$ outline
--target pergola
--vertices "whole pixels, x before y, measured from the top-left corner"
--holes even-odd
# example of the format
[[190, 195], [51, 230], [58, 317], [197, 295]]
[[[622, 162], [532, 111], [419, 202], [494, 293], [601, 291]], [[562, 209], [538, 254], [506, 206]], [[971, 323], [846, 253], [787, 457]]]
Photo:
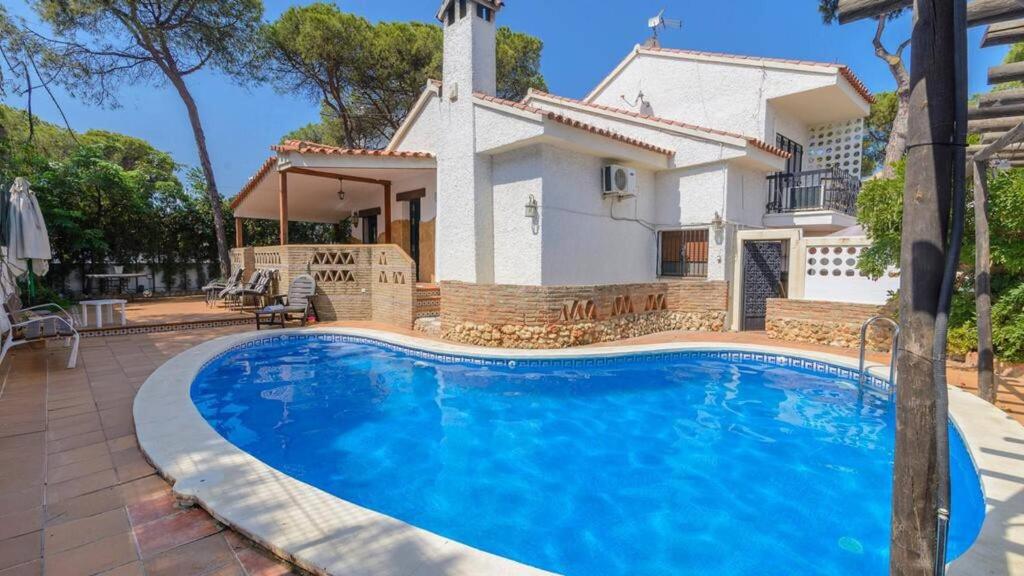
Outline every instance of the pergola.
[[348, 149], [300, 141], [289, 141], [270, 148], [278, 154], [267, 159], [231, 203], [236, 220], [236, 247], [243, 247], [245, 239], [241, 223], [246, 219], [263, 219], [278, 220], [280, 224], [280, 245], [289, 244], [288, 221], [296, 221], [335, 224], [352, 215], [365, 216], [381, 214], [383, 218], [383, 236], [386, 243], [392, 242], [392, 216], [393, 204], [433, 186], [436, 171], [434, 155], [427, 152], [387, 151]]

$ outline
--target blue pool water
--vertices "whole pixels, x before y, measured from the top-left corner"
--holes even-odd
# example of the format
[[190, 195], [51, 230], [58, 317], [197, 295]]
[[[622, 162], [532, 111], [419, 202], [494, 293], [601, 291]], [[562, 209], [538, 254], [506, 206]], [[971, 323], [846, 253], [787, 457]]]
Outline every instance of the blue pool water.
[[[691, 353], [662, 354], [593, 361], [484, 362], [433, 357], [372, 342], [334, 337], [281, 337], [223, 354], [203, 368], [190, 389], [194, 403], [223, 437], [274, 468], [344, 499], [484, 550], [567, 575], [792, 574], [852, 575], [887, 574], [894, 424], [892, 406], [880, 394], [856, 392], [855, 382], [793, 365], [785, 360]], [[951, 430], [953, 501], [950, 559], [965, 551], [980, 529], [984, 509], [978, 479], [958, 433]]]

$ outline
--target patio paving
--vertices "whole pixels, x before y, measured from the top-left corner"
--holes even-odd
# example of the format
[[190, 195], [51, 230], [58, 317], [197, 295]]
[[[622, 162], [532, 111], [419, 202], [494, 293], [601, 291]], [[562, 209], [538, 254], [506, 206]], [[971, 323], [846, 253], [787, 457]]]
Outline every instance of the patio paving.
[[[208, 307], [203, 296], [187, 296], [165, 298], [139, 299], [126, 303], [126, 318], [128, 327], [149, 326], [206, 322], [249, 320], [253, 318], [252, 313], [222, 307], [220, 303]], [[113, 323], [105, 315], [104, 322], [104, 329], [121, 329], [119, 316], [115, 314]], [[94, 309], [89, 309], [89, 325], [84, 329], [95, 329]]]
[[[291, 574], [293, 570], [198, 509], [178, 507], [168, 485], [144, 459], [137, 446], [132, 415], [133, 396], [149, 374], [170, 357], [210, 338], [250, 329], [240, 326], [209, 329], [83, 339], [79, 367], [65, 370], [66, 349], [54, 346], [17, 348], [0, 370], [0, 576], [113, 574], [122, 575], [142, 574], [153, 575], [204, 574], [266, 576]], [[780, 345], [759, 333], [714, 334], [673, 332], [638, 338], [629, 342], [709, 341]], [[809, 345], [786, 345], [854, 356], [856, 351]], [[371, 323], [334, 324], [388, 329]], [[872, 355], [874, 360], [885, 361], [884, 355]]]

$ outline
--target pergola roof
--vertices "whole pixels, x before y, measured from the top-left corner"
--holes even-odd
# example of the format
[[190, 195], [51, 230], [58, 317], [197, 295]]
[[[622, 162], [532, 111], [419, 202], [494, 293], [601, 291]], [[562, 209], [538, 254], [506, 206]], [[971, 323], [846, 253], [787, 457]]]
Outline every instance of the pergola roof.
[[[279, 173], [286, 173], [288, 182], [288, 220], [312, 222], [334, 223], [349, 215], [352, 210], [352, 202], [366, 197], [379, 198], [382, 182], [395, 183], [399, 188], [402, 182], [433, 174], [436, 168], [433, 153], [414, 151], [392, 152], [376, 150], [347, 149], [323, 144], [300, 141], [288, 141], [270, 148], [278, 153], [264, 162], [232, 201], [231, 206], [236, 218], [278, 219], [280, 214], [279, 199], [280, 190]], [[343, 188], [346, 200], [341, 200], [338, 193]]]

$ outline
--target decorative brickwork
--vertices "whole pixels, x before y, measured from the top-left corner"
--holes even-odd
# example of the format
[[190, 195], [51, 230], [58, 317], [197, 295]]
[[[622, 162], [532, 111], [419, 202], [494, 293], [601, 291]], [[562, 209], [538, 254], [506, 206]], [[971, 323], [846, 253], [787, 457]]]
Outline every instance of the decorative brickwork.
[[441, 283], [441, 331], [445, 338], [460, 342], [486, 346], [524, 348], [559, 348], [627, 338], [668, 330], [693, 330], [720, 331], [724, 329], [727, 304], [727, 283], [693, 279], [683, 279], [656, 283], [588, 286], [535, 286], [493, 285], [447, 282]]
[[[317, 293], [314, 301], [321, 320], [373, 320], [411, 329], [413, 323], [414, 285], [409, 279], [414, 278], [415, 264], [398, 246], [381, 244], [377, 245], [339, 244], [335, 245], [292, 245], [249, 248], [232, 251], [233, 266], [245, 265], [249, 276], [255, 268], [269, 268], [277, 271], [272, 293], [285, 293], [291, 279], [300, 274], [312, 274], [317, 283]], [[236, 261], [240, 256], [244, 262]]]
[[[858, 348], [862, 323], [873, 316], [883, 314], [883, 307], [875, 305], [822, 301], [776, 299], [769, 299], [767, 303], [766, 332], [770, 338], [796, 342], [804, 342], [850, 348]], [[871, 349], [879, 351], [889, 351], [891, 342], [891, 331], [886, 325], [876, 325], [868, 332], [868, 344]]]

